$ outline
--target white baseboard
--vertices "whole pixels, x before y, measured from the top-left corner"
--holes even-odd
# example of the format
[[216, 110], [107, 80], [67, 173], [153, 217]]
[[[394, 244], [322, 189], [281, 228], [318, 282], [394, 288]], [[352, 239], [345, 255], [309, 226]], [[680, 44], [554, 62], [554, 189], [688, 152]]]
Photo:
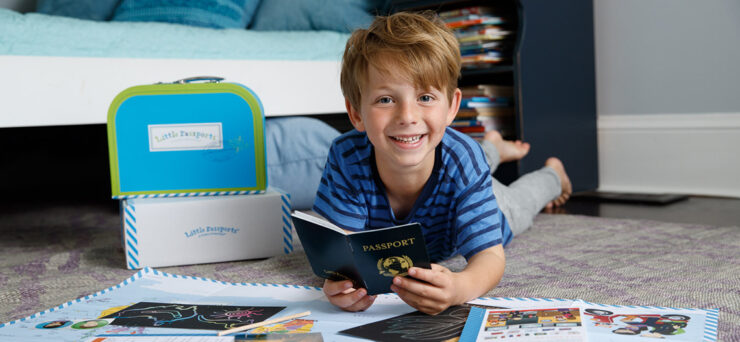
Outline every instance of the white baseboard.
[[599, 190], [608, 191], [652, 193], [679, 193], [717, 196], [740, 197], [740, 113], [702, 113], [694, 114], [601, 115], [598, 119]]

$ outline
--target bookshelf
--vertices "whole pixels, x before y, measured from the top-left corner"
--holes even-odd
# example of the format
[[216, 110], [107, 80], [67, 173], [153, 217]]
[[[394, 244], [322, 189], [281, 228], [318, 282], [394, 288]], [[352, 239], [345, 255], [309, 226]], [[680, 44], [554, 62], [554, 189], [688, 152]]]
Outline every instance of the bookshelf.
[[527, 157], [518, 162], [502, 164], [494, 176], [507, 185], [519, 176], [542, 167], [547, 157], [556, 156], [562, 160], [576, 191], [592, 190], [598, 188], [598, 172], [596, 122], [595, 68], [592, 0], [501, 0], [485, 1], [455, 0], [449, 1], [427, 0], [393, 0], [392, 11], [408, 11], [433, 10], [438, 13], [473, 6], [483, 6], [495, 8], [506, 21], [506, 28], [512, 31], [513, 48], [503, 60], [486, 68], [463, 69], [460, 87], [482, 84], [513, 86], [514, 125], [513, 132], [508, 138], [525, 140], [533, 145]]

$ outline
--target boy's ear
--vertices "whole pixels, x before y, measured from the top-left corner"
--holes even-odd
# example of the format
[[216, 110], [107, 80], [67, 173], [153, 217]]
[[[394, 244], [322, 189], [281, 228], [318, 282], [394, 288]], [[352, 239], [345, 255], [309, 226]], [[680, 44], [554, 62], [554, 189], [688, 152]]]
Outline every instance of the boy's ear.
[[362, 121], [362, 118], [359, 112], [356, 110], [354, 108], [351, 104], [348, 99], [345, 99], [345, 104], [349, 118], [352, 124], [356, 130], [361, 132], [364, 131], [364, 125]]
[[450, 100], [450, 107], [448, 112], [447, 121], [447, 125], [450, 125], [455, 118], [460, 106], [462, 93], [460, 89], [456, 88]]

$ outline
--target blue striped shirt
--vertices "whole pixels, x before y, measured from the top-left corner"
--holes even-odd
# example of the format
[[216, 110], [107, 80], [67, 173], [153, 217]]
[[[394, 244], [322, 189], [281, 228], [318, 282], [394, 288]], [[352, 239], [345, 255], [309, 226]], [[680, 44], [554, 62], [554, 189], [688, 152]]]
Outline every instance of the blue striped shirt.
[[353, 231], [381, 228], [413, 222], [420, 222], [431, 260], [435, 262], [460, 254], [468, 259], [480, 251], [499, 244], [507, 244], [512, 238], [511, 230], [493, 195], [491, 173], [480, 145], [468, 136], [447, 127], [441, 143], [436, 148], [433, 172], [408, 215], [400, 220], [396, 218], [389, 204], [383, 184], [378, 175], [374, 155], [374, 149], [365, 133], [353, 130], [336, 138], [332, 144], [314, 204], [313, 210], [340, 227]]

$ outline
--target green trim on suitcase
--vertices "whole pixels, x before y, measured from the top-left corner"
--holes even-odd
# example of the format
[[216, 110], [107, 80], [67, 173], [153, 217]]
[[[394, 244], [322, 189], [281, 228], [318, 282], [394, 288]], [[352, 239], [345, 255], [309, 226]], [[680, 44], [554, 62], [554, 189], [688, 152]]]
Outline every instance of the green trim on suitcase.
[[120, 183], [115, 121], [116, 114], [121, 104], [131, 97], [143, 95], [170, 95], [216, 93], [231, 93], [243, 98], [252, 111], [252, 115], [255, 138], [254, 142], [256, 165], [266, 166], [266, 150], [264, 138], [264, 114], [255, 94], [245, 87], [234, 83], [222, 83], [215, 82], [209, 83], [159, 84], [136, 86], [125, 89], [115, 97], [110, 106], [107, 117], [107, 129], [110, 167], [111, 171], [111, 188], [113, 197], [153, 194], [171, 194], [197, 192], [210, 192], [256, 190], [263, 190], [267, 189], [266, 178], [266, 167], [258, 167], [256, 171], [256, 188], [228, 188], [188, 189], [188, 191], [174, 190], [120, 192]]

